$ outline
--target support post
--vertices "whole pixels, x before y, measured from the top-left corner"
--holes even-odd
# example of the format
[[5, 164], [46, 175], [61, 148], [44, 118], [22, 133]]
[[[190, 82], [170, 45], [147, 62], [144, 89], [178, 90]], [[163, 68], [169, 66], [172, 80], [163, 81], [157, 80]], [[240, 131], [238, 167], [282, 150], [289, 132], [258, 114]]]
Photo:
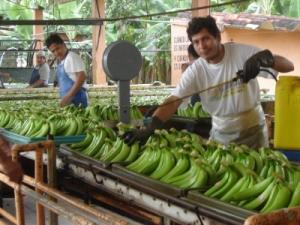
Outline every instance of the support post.
[[[102, 85], [107, 85], [105, 72], [103, 71], [102, 64], [102, 60], [103, 54], [105, 47], [105, 29], [104, 25], [100, 25], [102, 26], [93, 26], [92, 31], [93, 43], [92, 58], [93, 56], [92, 63], [92, 76], [93, 84]], [[95, 18], [104, 18], [105, 16], [105, 0], [93, 0], [92, 3], [92, 17]]]

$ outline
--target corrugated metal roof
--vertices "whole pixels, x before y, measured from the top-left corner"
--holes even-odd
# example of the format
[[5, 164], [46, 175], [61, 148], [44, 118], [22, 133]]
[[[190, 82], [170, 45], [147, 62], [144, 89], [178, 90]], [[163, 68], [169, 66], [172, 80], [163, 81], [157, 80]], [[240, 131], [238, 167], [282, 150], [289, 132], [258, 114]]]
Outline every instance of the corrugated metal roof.
[[245, 13], [238, 14], [216, 13], [212, 13], [212, 17], [216, 18], [218, 24], [224, 25], [226, 27], [233, 27], [251, 29], [266, 29], [273, 30], [294, 31], [300, 31], [300, 21], [299, 19], [289, 18], [281, 16], [269, 16], [253, 14]]
[[[215, 18], [217, 22], [220, 27], [231, 27], [245, 29], [262, 29], [288, 31], [292, 32], [295, 31], [300, 31], [300, 19], [293, 18], [281, 16], [269, 16], [257, 14], [243, 13], [237, 14], [233, 14], [218, 12], [214, 12], [210, 14]], [[191, 12], [187, 13], [182, 13], [178, 16], [181, 18], [191, 18]]]

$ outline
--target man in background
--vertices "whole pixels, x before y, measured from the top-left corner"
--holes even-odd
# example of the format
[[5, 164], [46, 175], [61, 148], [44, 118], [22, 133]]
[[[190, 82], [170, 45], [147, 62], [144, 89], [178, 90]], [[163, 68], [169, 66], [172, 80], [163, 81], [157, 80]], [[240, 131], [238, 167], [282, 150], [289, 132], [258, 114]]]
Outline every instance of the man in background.
[[38, 51], [36, 54], [37, 60], [37, 64], [34, 68], [31, 75], [31, 79], [30, 79], [28, 88], [36, 88], [47, 87], [50, 74], [50, 70], [49, 66], [46, 61], [45, 51]]
[[69, 51], [66, 45], [62, 39], [59, 35], [54, 33], [47, 38], [45, 42], [47, 47], [53, 54], [58, 61], [57, 64], [57, 70], [56, 70], [60, 92], [61, 101], [60, 102], [60, 106], [63, 107], [68, 105], [73, 104], [77, 106], [87, 107], [88, 104], [87, 93], [86, 75], [83, 62], [79, 55], [73, 52]]

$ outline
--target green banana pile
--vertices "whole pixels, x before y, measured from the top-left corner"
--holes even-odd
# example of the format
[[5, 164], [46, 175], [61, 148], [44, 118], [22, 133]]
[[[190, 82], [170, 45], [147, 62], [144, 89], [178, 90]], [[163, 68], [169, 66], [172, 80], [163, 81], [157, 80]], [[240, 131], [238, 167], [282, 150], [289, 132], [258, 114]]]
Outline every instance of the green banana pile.
[[[90, 118], [96, 121], [108, 121], [106, 120], [113, 121], [117, 121], [119, 120], [118, 111], [118, 107], [114, 105], [109, 104], [109, 105], [98, 104], [94, 104], [92, 105], [87, 107], [85, 112], [85, 116]], [[130, 118], [133, 120], [141, 120], [143, 117], [142, 113], [139, 110], [137, 106], [132, 106], [130, 109]]]
[[[73, 104], [63, 108], [57, 107], [57, 104], [45, 104], [45, 102], [27, 102], [21, 101], [19, 102], [6, 102], [0, 106], [0, 127], [7, 129], [15, 133], [32, 138], [43, 137], [48, 135], [59, 136], [74, 136], [86, 133], [86, 129], [93, 128], [102, 122], [110, 120], [118, 120], [118, 110], [116, 106], [110, 104], [108, 105], [100, 105], [98, 104], [92, 105], [86, 108], [76, 107]], [[130, 110], [130, 116], [133, 121], [142, 119], [143, 117], [137, 106], [133, 106]]]
[[206, 112], [203, 110], [201, 102], [196, 102], [193, 106], [190, 104], [185, 108], [179, 108], [177, 112], [177, 115], [184, 117], [186, 117], [195, 119], [206, 118], [211, 116]]
[[81, 142], [70, 145], [71, 149], [99, 161], [108, 163], [111, 162], [121, 162], [129, 164], [137, 158], [140, 152], [140, 148], [138, 142], [129, 147], [122, 139], [118, 137], [113, 129], [103, 126], [98, 126], [92, 130], [88, 131], [85, 139]]
[[300, 205], [300, 167], [296, 165], [291, 164], [282, 153], [267, 148], [263, 148], [259, 150], [250, 149], [246, 146], [231, 145], [226, 146], [211, 142], [206, 143], [192, 134], [185, 131], [161, 130], [156, 132], [150, 138], [146, 144], [142, 147], [141, 154], [136, 160], [127, 166], [129, 170], [139, 173], [183, 189], [198, 189], [199, 192], [209, 197], [216, 198], [222, 201], [237, 205], [246, 209], [264, 212], [269, 212], [280, 208], [289, 207]]
[[[280, 208], [296, 206], [300, 205], [300, 166], [290, 163], [286, 157], [281, 153], [267, 148], [262, 148], [258, 150], [248, 148], [247, 146], [231, 144], [226, 146], [213, 142], [204, 140], [197, 135], [186, 131], [187, 130], [178, 131], [172, 127], [170, 130], [156, 130], [144, 145], [140, 147], [139, 143], [135, 143], [130, 147], [110, 128], [100, 126], [88, 131], [86, 137], [82, 142], [71, 145], [72, 149], [102, 162], [121, 163], [126, 166], [128, 170], [141, 174], [162, 182], [182, 189], [195, 190], [204, 195], [213, 198], [247, 209], [264, 212], [269, 212]], [[119, 135], [132, 127], [122, 124], [118, 124]]]

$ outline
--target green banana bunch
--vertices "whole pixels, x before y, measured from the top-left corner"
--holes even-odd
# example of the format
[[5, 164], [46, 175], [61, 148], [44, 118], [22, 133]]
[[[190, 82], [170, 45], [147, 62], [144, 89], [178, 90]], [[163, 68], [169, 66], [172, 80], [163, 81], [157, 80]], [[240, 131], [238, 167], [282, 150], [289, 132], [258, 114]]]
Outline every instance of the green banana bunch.
[[208, 174], [204, 168], [194, 160], [192, 159], [191, 161], [190, 159], [191, 165], [188, 171], [180, 175], [170, 178], [168, 181], [169, 184], [176, 186], [183, 189], [198, 188], [202, 188], [206, 186], [208, 181]]
[[102, 131], [98, 132], [100, 131], [96, 132], [94, 130], [94, 132], [90, 134], [94, 137], [93, 138], [89, 145], [88, 145], [86, 149], [80, 151], [83, 153], [83, 154], [88, 156], [91, 157], [95, 156], [101, 148], [105, 141], [106, 135], [106, 133]]
[[178, 109], [177, 114], [178, 115], [184, 117], [192, 118], [194, 119], [198, 119], [211, 116], [208, 113], [203, 110], [201, 102], [197, 102], [192, 106], [190, 103], [186, 108], [182, 108]]
[[245, 204], [242, 207], [246, 209], [253, 210], [255, 210], [262, 206], [264, 206], [268, 200], [272, 193], [274, 193], [275, 190], [273, 189], [277, 189], [277, 185], [275, 180], [273, 180], [267, 187], [263, 192], [262, 192], [255, 198], [249, 201]]
[[298, 183], [292, 195], [291, 200], [289, 203], [288, 207], [295, 207], [300, 205], [300, 183]]
[[124, 143], [123, 139], [122, 142], [122, 147], [118, 154], [114, 157], [113, 158], [110, 162], [122, 162], [124, 161], [129, 157], [131, 149], [126, 143]]
[[226, 171], [222, 177], [220, 178], [218, 182], [217, 182], [210, 188], [204, 193], [204, 195], [209, 197], [218, 198], [222, 197], [228, 190], [230, 190], [237, 181], [239, 177], [237, 172], [233, 169], [230, 167], [228, 167]]
[[274, 180], [274, 178], [272, 177], [268, 177], [252, 186], [248, 187], [246, 187], [242, 190], [243, 189], [238, 190], [233, 197], [234, 202], [235, 201], [239, 201], [248, 200], [254, 198], [255, 198], [267, 189], [267, 188]]
[[171, 170], [175, 165], [176, 161], [175, 157], [172, 152], [165, 148], [161, 150], [161, 154], [160, 161], [157, 167], [150, 175], [151, 178], [155, 179], [159, 179], [161, 178], [171, 171]]
[[179, 153], [177, 156], [177, 160], [175, 166], [164, 176], [160, 179], [163, 182], [167, 183], [171, 183], [171, 180], [175, 177], [179, 176], [183, 174], [190, 169], [190, 159], [187, 154], [183, 153]]
[[136, 160], [140, 152], [140, 147], [138, 143], [137, 142], [133, 144], [130, 149], [130, 152], [128, 156], [124, 161], [125, 163], [129, 164]]
[[260, 210], [263, 213], [267, 213], [275, 210], [278, 209], [287, 207], [289, 204], [292, 193], [288, 186], [283, 183], [284, 182], [278, 182], [274, 187], [271, 193], [267, 202], [264, 207]]
[[70, 145], [71, 149], [78, 151], [82, 151], [88, 147], [91, 143], [93, 139], [94, 136], [93, 136], [92, 132], [87, 132], [85, 138], [81, 142], [75, 143]]
[[157, 167], [160, 161], [161, 153], [161, 151], [153, 148], [154, 147], [148, 146], [146, 148], [140, 157], [135, 161], [127, 166], [128, 169], [137, 173], [148, 175], [152, 173]]

